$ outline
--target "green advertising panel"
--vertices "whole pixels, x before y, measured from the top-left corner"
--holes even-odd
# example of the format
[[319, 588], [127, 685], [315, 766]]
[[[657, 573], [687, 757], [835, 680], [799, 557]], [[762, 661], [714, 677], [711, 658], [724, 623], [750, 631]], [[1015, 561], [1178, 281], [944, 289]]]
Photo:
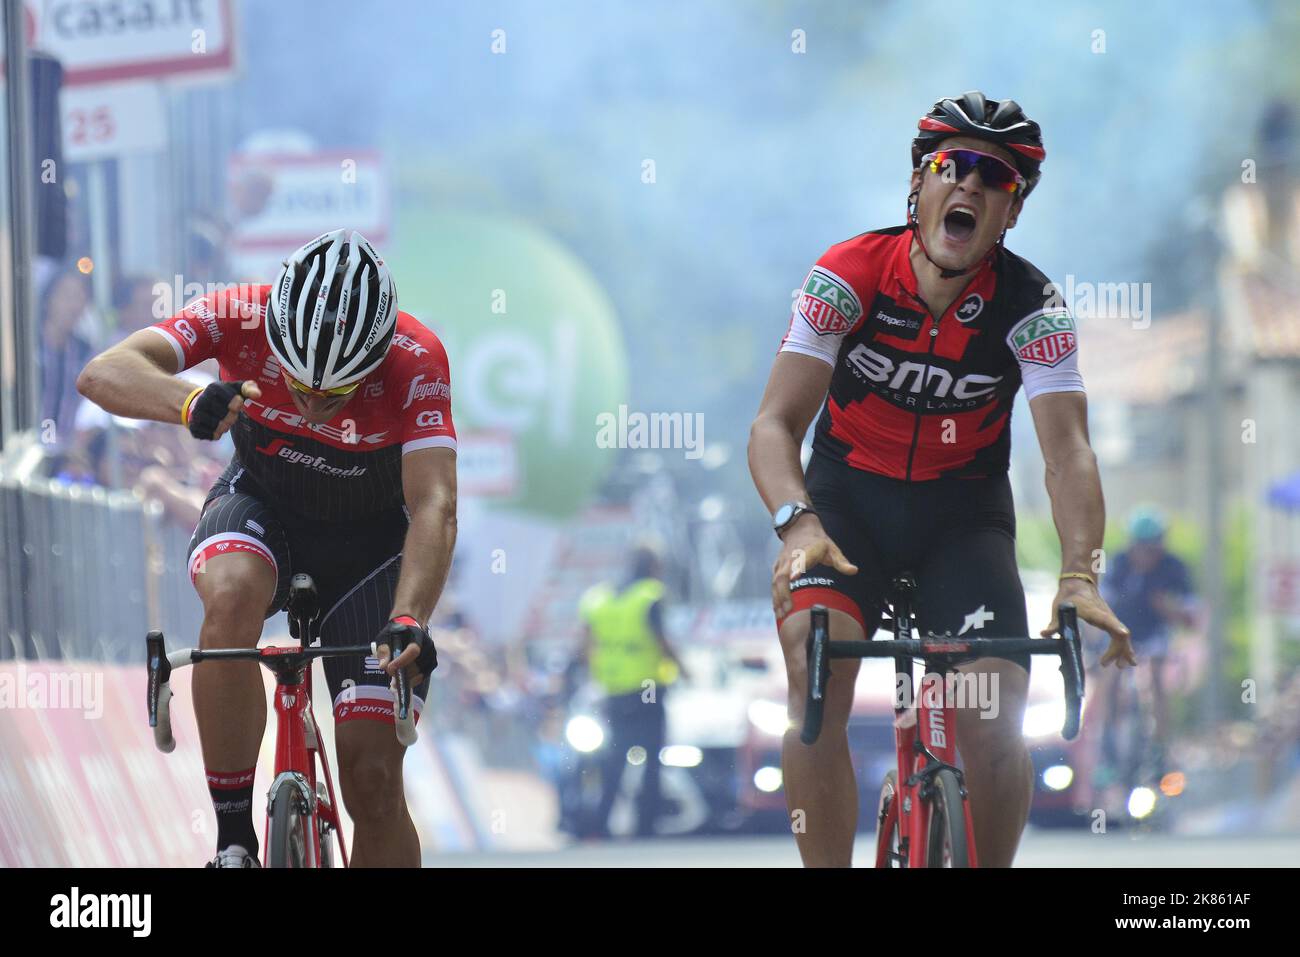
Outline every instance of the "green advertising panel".
[[628, 401], [625, 347], [612, 304], [590, 271], [560, 243], [535, 227], [505, 218], [401, 208], [392, 261], [400, 306], [430, 325], [445, 342], [451, 364], [453, 412], [458, 431], [489, 429], [509, 432], [515, 437], [518, 478], [515, 496], [500, 499], [501, 504], [556, 518], [571, 516], [583, 506], [613, 463], [614, 450], [597, 447], [596, 416]]

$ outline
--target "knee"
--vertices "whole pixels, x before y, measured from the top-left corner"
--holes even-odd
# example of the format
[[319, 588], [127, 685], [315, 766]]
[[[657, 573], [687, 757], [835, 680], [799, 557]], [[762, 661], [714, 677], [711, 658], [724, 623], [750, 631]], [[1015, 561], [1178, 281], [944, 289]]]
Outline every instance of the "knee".
[[214, 627], [216, 636], [230, 636], [227, 641], [238, 641], [237, 636], [251, 628], [260, 633], [266, 610], [273, 598], [274, 580], [269, 568], [261, 570], [260, 576], [255, 568], [234, 569], [230, 568], [216, 569], [210, 567], [196, 577], [196, 589], [203, 604], [205, 626]]
[[340, 768], [340, 779], [343, 801], [354, 823], [367, 825], [391, 822], [404, 807], [401, 770], [400, 765], [394, 766], [392, 762], [374, 757], [361, 757]]

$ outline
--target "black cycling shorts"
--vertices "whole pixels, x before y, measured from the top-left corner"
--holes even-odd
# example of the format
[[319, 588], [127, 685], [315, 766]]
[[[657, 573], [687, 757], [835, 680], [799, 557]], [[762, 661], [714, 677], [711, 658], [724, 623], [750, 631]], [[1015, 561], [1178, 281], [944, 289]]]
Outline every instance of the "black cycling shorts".
[[[1015, 516], [1008, 476], [968, 479], [951, 478], [910, 482], [875, 474], [814, 454], [805, 476], [810, 502], [829, 536], [859, 571], [847, 576], [824, 564], [809, 569], [792, 583], [792, 602], [795, 612], [820, 604], [848, 613], [862, 625], [869, 639], [880, 623], [892, 579], [906, 571], [914, 575], [918, 587], [913, 601], [919, 631], [978, 637], [1029, 637], [1027, 612], [1015, 554]], [[999, 655], [1029, 670], [1029, 654]]]
[[[293, 574], [304, 572], [313, 577], [320, 604], [319, 634], [322, 646], [360, 645], [374, 640], [389, 620], [400, 570], [401, 553], [409, 520], [404, 507], [350, 523], [309, 521], [272, 506], [257, 485], [234, 460], [211, 488], [188, 549], [191, 581], [209, 561], [234, 550], [256, 555], [268, 563], [276, 575], [276, 591], [265, 617], [269, 618], [285, 608]], [[375, 658], [348, 657], [322, 659], [336, 721], [366, 719], [393, 722], [390, 678], [377, 667]], [[428, 675], [412, 695], [417, 718], [423, 707], [429, 684]]]

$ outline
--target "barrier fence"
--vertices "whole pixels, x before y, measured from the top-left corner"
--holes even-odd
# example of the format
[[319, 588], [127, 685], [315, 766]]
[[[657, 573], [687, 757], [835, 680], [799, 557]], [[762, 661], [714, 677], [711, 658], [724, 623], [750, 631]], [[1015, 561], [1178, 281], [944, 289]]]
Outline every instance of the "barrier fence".
[[67, 660], [137, 663], [143, 660], [145, 634], [156, 627], [169, 636], [169, 643], [197, 644], [202, 608], [187, 578], [186, 559], [190, 531], [168, 521], [160, 506], [129, 492], [27, 477], [0, 468], [0, 531], [4, 549], [3, 572], [0, 576], [0, 659]]

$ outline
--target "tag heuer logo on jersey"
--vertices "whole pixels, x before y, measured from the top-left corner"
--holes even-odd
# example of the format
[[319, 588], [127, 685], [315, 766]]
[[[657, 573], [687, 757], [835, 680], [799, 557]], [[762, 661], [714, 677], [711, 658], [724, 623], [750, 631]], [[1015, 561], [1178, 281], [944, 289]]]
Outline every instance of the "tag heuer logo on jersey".
[[1076, 351], [1077, 344], [1074, 322], [1068, 312], [1061, 310], [1045, 310], [1030, 315], [1014, 328], [1008, 337], [1008, 342], [1020, 360], [1050, 367], [1056, 365]]
[[984, 303], [983, 298], [977, 294], [970, 294], [955, 311], [955, 318], [962, 323], [968, 323], [972, 321], [981, 313]]
[[848, 332], [861, 316], [863, 310], [860, 301], [850, 286], [832, 273], [818, 265], [811, 270], [798, 300], [798, 312], [818, 335], [842, 334]]

